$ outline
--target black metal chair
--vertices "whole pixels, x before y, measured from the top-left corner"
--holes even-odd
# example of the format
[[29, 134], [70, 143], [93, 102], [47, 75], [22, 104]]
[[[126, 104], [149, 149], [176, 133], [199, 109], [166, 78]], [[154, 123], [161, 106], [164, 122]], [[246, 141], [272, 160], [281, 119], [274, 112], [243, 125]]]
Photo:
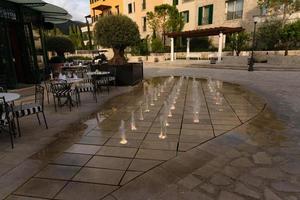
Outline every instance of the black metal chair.
[[[51, 82], [51, 92], [53, 95], [54, 104], [55, 108], [55, 111], [57, 111], [57, 106], [62, 106], [68, 103], [70, 111], [72, 110], [73, 102], [73, 98], [72, 100], [73, 95], [76, 99], [76, 103], [78, 107], [78, 95], [76, 89], [72, 89], [71, 86], [71, 84], [68, 84], [67, 81], [64, 81], [60, 80], [60, 82]], [[62, 105], [62, 101], [61, 100], [65, 98], [66, 100]], [[56, 104], [56, 99], [57, 101], [57, 105]]]
[[83, 82], [78, 84], [75, 89], [76, 89], [78, 97], [78, 99], [77, 97], [79, 103], [81, 103], [80, 97], [80, 93], [84, 93], [91, 92], [96, 102], [97, 102], [97, 87], [96, 83], [94, 79], [84, 79]]
[[93, 79], [96, 85], [97, 90], [103, 91], [102, 90], [102, 86], [103, 88], [104, 86], [109, 93], [109, 79], [107, 75], [97, 76], [99, 75], [92, 75], [92, 79]]
[[44, 112], [44, 87], [39, 85], [36, 85], [35, 88], [35, 98], [34, 102], [23, 104], [23, 102], [21, 102], [21, 104], [17, 106], [13, 106], [13, 109], [14, 115], [17, 121], [17, 126], [19, 134], [19, 136], [21, 136], [21, 132], [20, 128], [19, 119], [20, 118], [36, 114], [39, 123], [41, 126], [41, 122], [39, 117], [39, 113], [43, 113], [42, 114], [46, 128], [47, 130], [48, 128], [48, 127], [46, 119]]
[[13, 115], [11, 111], [12, 109], [10, 105], [6, 102], [4, 97], [0, 97], [0, 126], [1, 130], [4, 130], [8, 132], [10, 136], [11, 143], [11, 147], [14, 148], [14, 138], [13, 138], [15, 134], [14, 129], [14, 120]]

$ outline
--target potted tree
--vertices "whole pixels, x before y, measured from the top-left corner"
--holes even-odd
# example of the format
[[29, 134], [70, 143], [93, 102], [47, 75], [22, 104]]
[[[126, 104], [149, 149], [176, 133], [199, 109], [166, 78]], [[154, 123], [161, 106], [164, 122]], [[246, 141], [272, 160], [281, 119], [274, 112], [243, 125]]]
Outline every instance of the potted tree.
[[69, 38], [61, 36], [54, 36], [52, 37], [48, 37], [46, 41], [47, 50], [56, 52], [57, 56], [50, 58], [52, 59], [48, 62], [51, 64], [52, 64], [52, 68], [54, 72], [59, 72], [61, 67], [65, 61], [65, 58], [64, 53], [68, 52], [72, 53], [75, 51], [75, 47], [71, 40]]
[[101, 69], [114, 72], [116, 77], [116, 85], [133, 85], [139, 83], [143, 78], [143, 63], [128, 63], [124, 53], [125, 49], [128, 47], [137, 45], [140, 41], [140, 36], [139, 32], [138, 27], [129, 17], [120, 15], [108, 15], [100, 18], [96, 24], [95, 29], [95, 38], [97, 43], [103, 47], [109, 48], [113, 48], [114, 55], [112, 59], [108, 61], [108, 63], [101, 66]]

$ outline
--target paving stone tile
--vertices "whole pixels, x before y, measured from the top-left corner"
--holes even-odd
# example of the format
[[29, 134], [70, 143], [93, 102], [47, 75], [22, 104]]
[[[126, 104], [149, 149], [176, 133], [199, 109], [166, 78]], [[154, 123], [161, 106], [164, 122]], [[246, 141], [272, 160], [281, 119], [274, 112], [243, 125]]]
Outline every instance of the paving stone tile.
[[251, 171], [252, 175], [254, 175], [262, 178], [271, 179], [281, 179], [286, 176], [278, 169], [274, 168], [258, 168], [256, 169], [255, 169]]
[[257, 153], [253, 155], [253, 157], [254, 163], [259, 164], [269, 165], [272, 164], [272, 160], [270, 156], [265, 152], [257, 152]]
[[239, 167], [253, 167], [254, 165], [248, 158], [242, 157], [243, 158], [238, 158], [232, 161], [231, 164], [232, 166]]
[[279, 182], [275, 182], [271, 183], [271, 185], [275, 190], [283, 192], [300, 192], [300, 185], [292, 183], [285, 181], [277, 181]]
[[127, 144], [120, 144], [121, 139], [112, 138], [107, 141], [109, 142], [106, 142], [105, 146], [112, 146], [123, 147], [127, 147], [138, 148], [139, 147], [141, 142], [143, 141], [141, 140], [131, 139], [127, 139]]
[[191, 190], [196, 187], [200, 184], [202, 183], [202, 181], [194, 176], [194, 175], [191, 174], [189, 175], [177, 182], [178, 185], [179, 183], [179, 185], [184, 187], [190, 190]]
[[79, 171], [80, 167], [72, 166], [54, 165], [48, 165], [35, 176], [41, 178], [58, 179], [65, 180], [69, 180]]
[[283, 164], [284, 165], [280, 166], [281, 170], [287, 173], [295, 175], [300, 175], [300, 162], [298, 161], [292, 161], [294, 162], [290, 162]]
[[176, 151], [177, 149], [177, 142], [173, 142], [161, 140], [162, 141], [143, 141], [140, 147], [140, 149], [154, 149], [165, 150]]
[[257, 177], [250, 174], [245, 174], [241, 176], [240, 175], [239, 180], [245, 184], [251, 185], [251, 186], [259, 188], [262, 184], [263, 183], [262, 179]]
[[147, 171], [156, 166], [160, 164], [161, 162], [162, 164], [162, 161], [152, 160], [135, 159], [134, 159], [130, 165], [129, 170], [138, 171]]
[[216, 187], [211, 184], [207, 183], [205, 183], [201, 185], [197, 188], [199, 188], [206, 192], [211, 194], [215, 194], [217, 190]]
[[256, 199], [261, 199], [261, 195], [257, 192], [253, 190], [248, 188], [248, 187], [243, 184], [239, 183], [237, 183], [235, 187], [235, 190], [234, 191], [239, 194], [250, 197]]
[[135, 155], [138, 149], [137, 148], [123, 147], [119, 147], [103, 146], [100, 150], [96, 155], [110, 156], [117, 157], [133, 158]]
[[190, 191], [186, 192], [179, 194], [179, 198], [181, 199], [188, 200], [213, 200], [212, 198], [203, 193], [195, 191]]
[[139, 149], [138, 154], [137, 152], [136, 158], [145, 159], [165, 160], [169, 160], [171, 158], [176, 156], [176, 151], [171, 151], [159, 150], [143, 149]]
[[264, 196], [265, 200], [282, 200], [282, 198], [281, 198], [271, 190], [269, 188], [265, 188], [264, 191]]
[[96, 137], [82, 136], [80, 140], [75, 143], [80, 144], [98, 145], [102, 145], [109, 139], [105, 137]]
[[106, 184], [113, 185], [118, 185], [122, 177], [125, 172], [124, 171], [114, 170], [105, 169], [91, 168], [85, 167], [80, 170], [80, 172], [72, 179], [75, 181], [87, 182], [94, 183]]
[[44, 199], [31, 197], [22, 196], [13, 195], [9, 196], [6, 200], [42, 200]]
[[95, 200], [103, 198], [105, 196], [113, 191], [118, 188], [117, 186], [113, 186], [97, 184], [85, 183], [73, 182], [69, 182], [66, 186], [56, 197], [56, 199], [69, 200], [81, 200], [85, 199], [90, 200]]
[[127, 183], [135, 178], [141, 174], [142, 174], [142, 172], [130, 171], [126, 171], [126, 172], [123, 178], [122, 179], [121, 183], [119, 184], [122, 185], [127, 184]]
[[96, 153], [101, 147], [102, 146], [89, 145], [75, 144], [73, 145], [68, 149], [64, 152], [70, 153], [87, 154], [92, 154], [90, 155], [96, 154]]
[[78, 154], [66, 153], [62, 153], [58, 158], [53, 161], [52, 162], [52, 163], [64, 165], [71, 165], [82, 166], [86, 164], [88, 160], [92, 157], [92, 155]]
[[42, 179], [32, 178], [15, 192], [14, 194], [28, 196], [34, 197], [49, 198], [53, 198], [64, 186], [67, 182], [63, 181], [54, 180], [50, 180]]
[[232, 183], [231, 179], [223, 175], [219, 174], [215, 174], [215, 176], [214, 174], [210, 180], [211, 183], [218, 186], [223, 186], [230, 185]]
[[218, 200], [244, 200], [246, 199], [236, 194], [229, 192], [225, 191], [221, 191], [220, 196], [219, 194]]
[[113, 169], [122, 170], [126, 170], [131, 162], [131, 159], [125, 158], [109, 157], [99, 156], [95, 156], [85, 165], [88, 167], [102, 168]]
[[241, 173], [239, 169], [234, 167], [228, 166], [226, 166], [223, 170], [223, 174], [234, 179], [236, 179], [240, 174]]

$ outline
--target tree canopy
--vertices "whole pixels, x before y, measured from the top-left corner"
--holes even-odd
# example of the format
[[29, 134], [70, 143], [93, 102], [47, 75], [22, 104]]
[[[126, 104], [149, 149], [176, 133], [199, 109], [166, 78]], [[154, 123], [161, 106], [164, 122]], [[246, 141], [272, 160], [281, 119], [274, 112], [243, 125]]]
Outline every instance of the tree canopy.
[[126, 47], [133, 46], [137, 45], [140, 41], [140, 35], [137, 24], [130, 19], [129, 17], [121, 15], [111, 15], [105, 16], [100, 18], [96, 24], [95, 29], [96, 34], [95, 35], [96, 42], [100, 45], [109, 48], [113, 48], [114, 52], [114, 57], [110, 62], [113, 64], [121, 65], [126, 63], [126, 60], [124, 56], [124, 51]]
[[156, 39], [157, 35], [158, 33], [163, 39], [165, 42], [165, 38], [164, 34], [168, 32], [179, 31], [183, 30], [184, 24], [184, 20], [183, 18], [176, 7], [168, 4], [164, 4], [157, 6], [154, 8], [154, 12], [148, 12], [147, 15], [147, 21], [150, 28], [152, 29], [153, 33], [152, 37]]
[[274, 15], [279, 16], [277, 15], [282, 15], [282, 20], [284, 25], [286, 22], [286, 21], [291, 14], [299, 10], [300, 4], [300, 0], [258, 0], [258, 4], [263, 8], [266, 8], [268, 12], [269, 15]]
[[46, 41], [47, 50], [50, 51], [54, 51], [56, 52], [58, 56], [64, 57], [64, 53], [67, 52], [73, 53], [75, 51], [75, 47], [71, 40], [69, 38], [62, 36], [51, 36], [47, 38]]

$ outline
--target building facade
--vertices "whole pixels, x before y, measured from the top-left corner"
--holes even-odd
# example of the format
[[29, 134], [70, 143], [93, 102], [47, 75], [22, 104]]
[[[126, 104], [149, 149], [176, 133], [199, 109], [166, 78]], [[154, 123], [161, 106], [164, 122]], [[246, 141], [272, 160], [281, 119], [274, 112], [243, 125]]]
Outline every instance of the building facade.
[[[261, 14], [260, 8], [258, 7], [257, 0], [226, 0], [222, 1], [218, 0], [112, 0], [91, 0], [91, 16], [96, 20], [97, 16], [101, 16], [101, 14], [110, 13], [115, 14], [117, 13], [126, 15], [136, 22], [139, 28], [142, 38], [144, 38], [148, 35], [151, 35], [151, 31], [147, 25], [147, 21], [146, 16], [147, 12], [154, 11], [154, 7], [165, 3], [176, 6], [184, 18], [185, 22], [184, 31], [211, 28], [223, 26], [224, 27], [239, 27], [241, 26], [250, 32], [253, 27], [253, 16]], [[100, 8], [105, 10], [101, 12]], [[118, 12], [116, 8], [119, 8]]]

